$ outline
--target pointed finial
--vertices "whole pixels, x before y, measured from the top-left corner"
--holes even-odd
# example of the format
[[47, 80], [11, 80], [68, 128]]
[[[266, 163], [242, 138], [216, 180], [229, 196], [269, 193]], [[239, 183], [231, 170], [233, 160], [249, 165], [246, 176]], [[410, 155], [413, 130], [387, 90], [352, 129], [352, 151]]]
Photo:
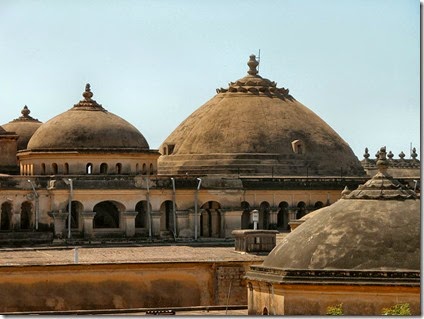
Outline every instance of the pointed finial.
[[25, 105], [23, 109], [21, 111], [22, 116], [24, 117], [28, 117], [28, 116], [30, 113], [30, 111], [26, 105]]
[[250, 58], [247, 64], [249, 67], [248, 75], [256, 75], [258, 73], [257, 69], [256, 69], [259, 64], [257, 60], [256, 61], [256, 57], [254, 54], [250, 55]]
[[370, 156], [368, 148], [366, 146], [365, 151], [365, 153], [363, 155], [365, 159], [368, 159]]
[[393, 151], [389, 151], [389, 154], [388, 152], [387, 157], [390, 159], [388, 160], [392, 160], [394, 156], [395, 155], [391, 152]]
[[401, 153], [399, 155], [400, 159], [403, 160], [405, 156], [404, 152], [402, 150]]
[[415, 146], [412, 150], [412, 152], [411, 157], [414, 159], [412, 160], [416, 160], [416, 157], [419, 155], [416, 153], [416, 149]]
[[378, 159], [376, 163], [376, 164], [378, 168], [381, 173], [386, 173], [387, 169], [389, 165], [388, 161], [386, 157], [386, 147], [384, 146], [385, 147], [381, 147], [379, 152], [378, 155]]
[[341, 193], [342, 196], [349, 195], [351, 192], [347, 186], [347, 184]]
[[87, 83], [85, 88], [85, 92], [82, 94], [86, 101], [91, 101], [91, 99], [93, 96], [93, 94], [90, 89], [90, 85], [91, 84]]

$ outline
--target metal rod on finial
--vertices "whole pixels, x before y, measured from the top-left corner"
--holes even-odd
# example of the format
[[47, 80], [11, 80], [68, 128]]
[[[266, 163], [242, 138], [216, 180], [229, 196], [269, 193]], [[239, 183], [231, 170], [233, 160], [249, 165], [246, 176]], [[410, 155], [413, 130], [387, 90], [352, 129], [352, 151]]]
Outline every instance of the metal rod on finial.
[[257, 69], [259, 74], [259, 70], [260, 58], [260, 50], [259, 48], [258, 56], [257, 60], [258, 64]]

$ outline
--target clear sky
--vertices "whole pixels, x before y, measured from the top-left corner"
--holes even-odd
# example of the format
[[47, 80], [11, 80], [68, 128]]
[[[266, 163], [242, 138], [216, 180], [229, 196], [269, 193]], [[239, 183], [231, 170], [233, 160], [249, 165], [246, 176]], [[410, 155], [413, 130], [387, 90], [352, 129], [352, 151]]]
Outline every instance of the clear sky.
[[0, 0], [0, 125], [17, 118], [23, 106], [28, 105], [32, 116], [44, 122], [69, 109], [80, 100], [86, 83], [90, 83], [95, 99], [109, 111], [122, 117], [138, 128], [146, 138], [151, 148], [156, 149], [185, 118], [216, 94], [215, 90], [246, 75], [248, 55], [261, 52], [260, 75], [276, 82], [278, 87], [288, 88], [291, 95], [326, 121], [351, 147], [360, 160], [367, 146], [372, 157], [384, 145], [397, 156], [403, 150], [409, 159], [410, 142], [420, 152], [420, 2], [416, 0], [195, 0], [74, 0], [70, 1], [42, 0]]

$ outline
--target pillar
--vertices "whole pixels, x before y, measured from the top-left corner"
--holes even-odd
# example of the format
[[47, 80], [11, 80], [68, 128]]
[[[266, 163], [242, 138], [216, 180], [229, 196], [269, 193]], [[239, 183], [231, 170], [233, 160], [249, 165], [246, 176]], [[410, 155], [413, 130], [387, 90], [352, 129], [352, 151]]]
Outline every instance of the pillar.
[[151, 214], [151, 221], [152, 233], [152, 237], [159, 237], [160, 235], [160, 218], [161, 214], [160, 211], [152, 211]]
[[133, 237], [135, 234], [135, 219], [138, 213], [137, 211], [127, 211], [122, 213], [124, 225], [123, 224], [125, 231], [126, 237]]
[[[176, 211], [177, 217], [177, 230], [178, 236], [176, 237], [187, 238], [191, 238], [194, 236], [193, 227], [191, 227], [190, 216], [191, 218], [194, 216], [190, 215], [189, 210], [185, 210], [183, 211]], [[193, 214], [193, 211], [190, 213]]]
[[84, 212], [81, 213], [81, 214], [83, 225], [83, 230], [84, 238], [92, 238], [94, 234], [93, 229], [93, 220], [95, 216], [96, 212], [88, 211]]
[[48, 214], [52, 217], [53, 217], [54, 223], [54, 233], [57, 238], [67, 237], [66, 236], [66, 220], [69, 214], [68, 212], [63, 212], [61, 210], [57, 211], [53, 211]]

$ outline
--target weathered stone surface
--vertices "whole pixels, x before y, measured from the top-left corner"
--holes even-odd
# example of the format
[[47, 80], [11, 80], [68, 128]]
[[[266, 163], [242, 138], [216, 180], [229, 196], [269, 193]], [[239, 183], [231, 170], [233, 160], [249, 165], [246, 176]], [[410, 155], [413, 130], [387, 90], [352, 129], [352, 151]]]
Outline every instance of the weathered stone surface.
[[229, 85], [229, 90], [220, 89], [216, 95], [184, 120], [164, 142], [160, 148], [162, 154], [158, 162], [158, 174], [196, 173], [211, 174], [239, 173], [253, 175], [257, 174], [300, 175], [360, 175], [365, 174], [359, 162], [347, 143], [326, 123], [313, 112], [289, 95], [287, 89], [278, 89], [275, 83], [261, 77], [255, 73], [254, 64], [249, 63], [250, 69], [247, 76]]

